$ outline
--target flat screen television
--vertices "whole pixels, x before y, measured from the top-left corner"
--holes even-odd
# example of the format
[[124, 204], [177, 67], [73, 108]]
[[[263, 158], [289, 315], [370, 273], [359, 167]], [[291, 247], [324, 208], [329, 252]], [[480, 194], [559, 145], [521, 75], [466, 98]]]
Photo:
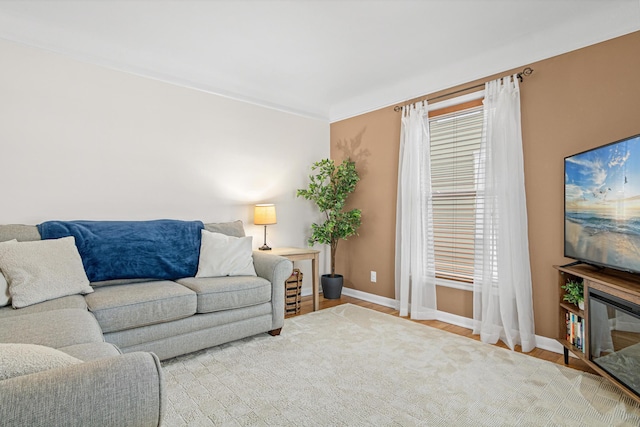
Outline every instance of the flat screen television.
[[584, 263], [636, 273], [640, 273], [640, 134], [619, 141], [567, 157], [564, 162], [565, 170], [565, 200], [564, 255]]

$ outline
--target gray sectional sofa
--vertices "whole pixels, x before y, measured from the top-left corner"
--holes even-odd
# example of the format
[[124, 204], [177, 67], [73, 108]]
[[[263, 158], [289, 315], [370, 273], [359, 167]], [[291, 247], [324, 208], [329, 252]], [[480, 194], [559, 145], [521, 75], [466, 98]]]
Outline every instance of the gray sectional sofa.
[[[264, 332], [278, 335], [284, 321], [284, 283], [292, 271], [292, 263], [287, 259], [255, 250], [251, 255], [256, 276], [188, 277], [171, 280], [150, 278], [130, 280], [122, 279], [92, 282], [89, 293], [64, 296], [14, 309], [10, 305], [0, 308], [0, 424], [4, 426], [156, 426], [161, 424], [165, 396], [160, 361]], [[36, 359], [41, 357], [37, 351], [52, 349], [70, 356], [71, 362], [45, 370], [2, 379], [3, 345], [6, 351], [35, 351]], [[13, 225], [0, 225], [0, 243], [15, 239], [20, 242], [41, 240], [40, 234], [35, 226]], [[205, 224], [204, 228], [209, 231], [235, 237], [244, 237], [242, 222]]]

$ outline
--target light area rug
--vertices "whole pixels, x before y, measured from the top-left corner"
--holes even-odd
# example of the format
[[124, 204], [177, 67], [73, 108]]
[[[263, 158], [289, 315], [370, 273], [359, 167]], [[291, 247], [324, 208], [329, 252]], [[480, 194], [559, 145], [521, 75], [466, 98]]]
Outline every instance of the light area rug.
[[606, 380], [596, 376], [449, 333], [404, 319], [352, 305], [347, 304], [286, 320], [280, 337], [260, 335], [176, 358], [163, 363], [167, 388], [168, 402], [164, 426], [403, 426], [640, 426], [640, 406]]

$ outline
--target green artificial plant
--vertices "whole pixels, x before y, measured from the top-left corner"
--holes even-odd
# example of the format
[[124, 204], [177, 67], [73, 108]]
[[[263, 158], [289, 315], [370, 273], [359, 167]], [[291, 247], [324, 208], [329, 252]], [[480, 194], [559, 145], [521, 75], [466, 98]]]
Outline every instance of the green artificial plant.
[[563, 300], [573, 304], [577, 305], [584, 300], [584, 292], [583, 283], [580, 281], [569, 280], [565, 285], [561, 286], [562, 289], [566, 291]]
[[297, 189], [297, 196], [314, 202], [324, 215], [324, 222], [320, 224], [312, 224], [312, 233], [308, 243], [312, 245], [315, 243], [329, 244], [331, 248], [331, 277], [335, 277], [335, 264], [336, 252], [339, 240], [357, 234], [357, 229], [361, 224], [361, 209], [344, 210], [347, 198], [355, 189], [359, 178], [354, 162], [347, 158], [337, 167], [333, 159], [324, 159], [313, 164], [311, 168], [312, 173], [309, 177], [310, 181], [307, 189]]

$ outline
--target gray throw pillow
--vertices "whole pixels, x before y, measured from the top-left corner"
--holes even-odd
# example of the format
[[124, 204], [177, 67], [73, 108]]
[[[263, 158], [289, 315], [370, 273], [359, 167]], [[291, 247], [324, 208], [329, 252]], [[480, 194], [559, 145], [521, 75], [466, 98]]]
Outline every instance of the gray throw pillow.
[[10, 301], [11, 301], [8, 286], [8, 284], [1, 270], [0, 271], [0, 307], [4, 306], [9, 305]]
[[[0, 269], [0, 307], [9, 305], [11, 301], [11, 297], [9, 291], [9, 286], [7, 281], [4, 275]], [[16, 242], [16, 239], [14, 239], [10, 242]]]
[[64, 238], [26, 242], [18, 242], [10, 241], [0, 243], [0, 269], [7, 280], [12, 301], [12, 307], [17, 308], [25, 307], [37, 303], [74, 294], [84, 294], [93, 292], [88, 280], [78, 251], [73, 236]]

